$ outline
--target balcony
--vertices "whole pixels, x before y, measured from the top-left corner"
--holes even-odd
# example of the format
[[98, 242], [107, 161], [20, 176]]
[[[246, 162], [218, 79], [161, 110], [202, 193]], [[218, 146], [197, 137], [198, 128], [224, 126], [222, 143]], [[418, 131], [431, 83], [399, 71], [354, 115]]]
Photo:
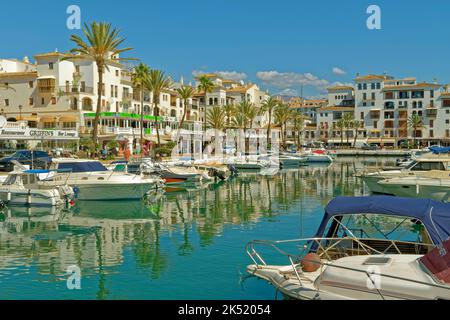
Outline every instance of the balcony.
[[431, 109], [426, 109], [426, 116], [429, 117], [435, 118], [437, 115], [437, 109], [432, 108], [434, 109], [429, 108]]
[[375, 120], [380, 119], [380, 111], [370, 111], [370, 119]]
[[68, 95], [87, 94], [94, 94], [94, 88], [92, 87], [80, 86], [82, 87], [65, 86], [62, 86], [58, 87], [58, 94], [64, 95]]

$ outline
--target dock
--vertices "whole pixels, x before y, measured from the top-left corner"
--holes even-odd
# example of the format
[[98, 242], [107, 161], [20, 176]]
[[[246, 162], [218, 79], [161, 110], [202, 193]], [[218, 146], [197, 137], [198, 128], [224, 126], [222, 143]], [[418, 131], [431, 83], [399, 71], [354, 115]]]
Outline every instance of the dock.
[[411, 154], [411, 150], [393, 149], [370, 150], [348, 149], [338, 149], [331, 152], [339, 157], [370, 157], [374, 156], [379, 157], [402, 157], [407, 156]]

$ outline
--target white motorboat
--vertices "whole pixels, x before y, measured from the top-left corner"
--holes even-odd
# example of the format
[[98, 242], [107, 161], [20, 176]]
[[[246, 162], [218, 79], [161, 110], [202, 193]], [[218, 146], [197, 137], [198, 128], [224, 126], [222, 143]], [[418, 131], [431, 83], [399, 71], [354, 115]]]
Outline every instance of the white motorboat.
[[384, 185], [379, 183], [381, 180], [396, 178], [404, 178], [410, 176], [420, 176], [425, 173], [433, 170], [446, 171], [450, 171], [450, 157], [438, 156], [440, 157], [423, 157], [415, 159], [410, 165], [402, 169], [392, 170], [378, 170], [371, 172], [364, 172], [356, 176], [362, 179], [372, 193], [394, 194], [384, 188]]
[[271, 167], [273, 164], [270, 160], [262, 158], [258, 156], [247, 156], [245, 157], [240, 157], [232, 158], [228, 159], [227, 164], [233, 165], [236, 169], [241, 170], [260, 170], [262, 169]]
[[306, 158], [306, 162], [311, 163], [331, 163], [335, 160], [332, 159], [334, 158], [329, 155], [325, 149], [316, 149], [318, 150], [305, 149], [302, 153], [292, 154], [295, 156]]
[[110, 171], [100, 162], [96, 160], [70, 159], [54, 159], [51, 168], [59, 172], [47, 175], [41, 183], [49, 185], [55, 185], [66, 184], [74, 188], [76, 199], [83, 200], [126, 200], [141, 199], [151, 190], [162, 187], [163, 181], [158, 178], [150, 178], [146, 177], [141, 174], [134, 174]]
[[422, 176], [402, 177], [391, 178], [379, 181], [378, 183], [386, 193], [392, 194], [397, 196], [406, 197], [427, 198], [440, 201], [450, 202], [450, 178], [448, 173], [440, 174], [436, 172], [434, 176], [431, 172]]
[[[287, 266], [251, 265], [246, 268], [248, 272], [273, 284], [285, 295], [291, 298], [303, 300], [425, 300], [450, 299], [450, 283], [443, 283], [437, 280], [433, 275], [421, 262], [422, 255], [400, 255], [367, 255], [344, 257], [331, 262], [324, 259], [319, 259], [315, 256], [310, 256], [310, 259], [306, 258], [300, 263], [296, 263]], [[301, 267], [307, 264], [318, 266], [316, 270], [306, 271]]]
[[[316, 234], [313, 238], [278, 241], [253, 241], [247, 244], [246, 250], [253, 263], [246, 268], [249, 273], [270, 283], [286, 296], [295, 299], [450, 299], [450, 273], [438, 268], [433, 260], [438, 255], [442, 241], [450, 236], [450, 205], [432, 200], [404, 198], [385, 196], [373, 197], [338, 197], [331, 201], [325, 210], [325, 214]], [[286, 265], [280, 264], [280, 257], [285, 257]], [[274, 259], [275, 263], [270, 263], [269, 259]], [[375, 233], [381, 236], [375, 237]]]
[[46, 175], [51, 172], [47, 170], [26, 170], [24, 171], [14, 171], [8, 174], [7, 178], [0, 187], [0, 200], [9, 205], [43, 206], [57, 206], [71, 203], [70, 202], [74, 196], [74, 190], [65, 184], [62, 184], [57, 186], [41, 184], [40, 181], [42, 175]]

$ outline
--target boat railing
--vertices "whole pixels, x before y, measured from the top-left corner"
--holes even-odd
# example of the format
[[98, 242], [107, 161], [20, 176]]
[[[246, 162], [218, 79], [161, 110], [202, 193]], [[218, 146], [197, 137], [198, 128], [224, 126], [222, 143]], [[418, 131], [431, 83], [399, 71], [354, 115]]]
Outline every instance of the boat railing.
[[[365, 270], [333, 264], [333, 260], [328, 255], [326, 260], [321, 256], [320, 261], [315, 259], [309, 259], [305, 257], [301, 258], [303, 254], [310, 246], [304, 246], [301, 254], [291, 254], [278, 247], [279, 244], [296, 243], [300, 242], [313, 243], [317, 245], [319, 251], [321, 250], [325, 253], [339, 242], [349, 240], [358, 242], [363, 248], [370, 249], [379, 254], [383, 253], [365, 244], [356, 238], [350, 237], [344, 238], [310, 238], [272, 241], [268, 240], [256, 240], [249, 242], [246, 246], [246, 252], [254, 263], [257, 268], [268, 265], [262, 254], [255, 249], [255, 245], [261, 245], [269, 247], [287, 258], [292, 269], [292, 271], [298, 281], [300, 286], [304, 288], [303, 281], [313, 282], [314, 280], [307, 277], [303, 271], [298, 269], [302, 262], [308, 262], [319, 266], [320, 272], [316, 279], [322, 278], [325, 271], [325, 267], [330, 268], [336, 268], [365, 275], [372, 285], [372, 289], [379, 295], [381, 299], [385, 300], [385, 295], [379, 285], [383, 278], [398, 280], [425, 286], [448, 290], [450, 291], [450, 285], [442, 284], [435, 282], [428, 282], [376, 272], [369, 269]], [[320, 244], [324, 241], [338, 241], [329, 247], [325, 247]], [[406, 241], [390, 240], [396, 248], [395, 243], [412, 243]], [[422, 245], [433, 247], [435, 246], [431, 244], [419, 243]], [[364, 255], [371, 255], [367, 251]]]

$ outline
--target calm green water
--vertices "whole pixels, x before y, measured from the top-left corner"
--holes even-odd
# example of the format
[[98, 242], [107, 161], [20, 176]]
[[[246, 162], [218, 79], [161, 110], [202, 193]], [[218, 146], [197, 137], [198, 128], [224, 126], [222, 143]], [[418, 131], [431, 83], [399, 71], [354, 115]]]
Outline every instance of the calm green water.
[[[352, 175], [364, 166], [385, 163], [392, 166], [393, 160], [367, 159], [363, 160], [340, 159], [330, 166], [316, 165], [282, 171], [274, 177], [248, 173], [225, 183], [208, 185], [195, 189], [169, 189], [166, 193], [152, 196], [148, 203], [138, 202], [79, 202], [69, 211], [31, 208], [9, 208], [0, 216], [0, 299], [275, 299], [275, 290], [263, 281], [252, 278], [242, 281], [246, 265], [251, 262], [244, 250], [247, 242], [256, 239], [289, 239], [314, 235], [323, 213], [324, 206], [335, 196], [368, 194], [365, 186]], [[81, 270], [81, 290], [67, 289], [67, 266], [78, 265]]]

